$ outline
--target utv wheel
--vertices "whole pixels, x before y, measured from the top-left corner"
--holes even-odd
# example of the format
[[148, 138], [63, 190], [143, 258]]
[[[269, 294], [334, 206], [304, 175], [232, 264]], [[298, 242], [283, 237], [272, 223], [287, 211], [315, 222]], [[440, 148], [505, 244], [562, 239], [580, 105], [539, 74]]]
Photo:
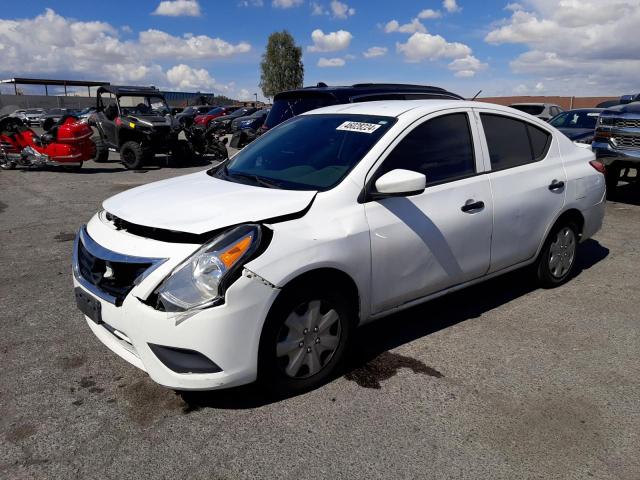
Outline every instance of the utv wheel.
[[259, 355], [259, 380], [266, 388], [279, 395], [299, 393], [319, 386], [331, 377], [343, 358], [355, 320], [355, 312], [346, 299], [336, 290], [322, 290], [317, 287], [301, 286], [283, 292], [269, 314], [262, 332]]
[[103, 163], [108, 161], [109, 151], [107, 146], [104, 141], [100, 137], [94, 141], [96, 149], [95, 158], [94, 156], [94, 161], [99, 163]]
[[605, 175], [606, 187], [608, 193], [613, 192], [617, 185], [620, 177], [620, 168], [614, 165], [606, 166]]
[[137, 142], [131, 141], [123, 144], [120, 149], [121, 160], [125, 167], [133, 170], [141, 168], [144, 164], [147, 157], [148, 157], [142, 145]]
[[572, 222], [567, 222], [556, 225], [549, 235], [540, 253], [536, 263], [536, 271], [539, 282], [543, 288], [553, 288], [564, 284], [570, 277], [575, 265], [577, 251], [578, 237], [578, 227]]

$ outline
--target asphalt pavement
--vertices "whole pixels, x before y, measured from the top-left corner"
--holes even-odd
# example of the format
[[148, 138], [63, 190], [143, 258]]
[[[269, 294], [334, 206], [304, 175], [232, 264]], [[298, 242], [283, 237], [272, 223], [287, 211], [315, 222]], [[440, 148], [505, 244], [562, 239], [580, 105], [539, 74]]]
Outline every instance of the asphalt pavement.
[[180, 394], [154, 384], [147, 375], [112, 353], [94, 337], [74, 303], [70, 267], [72, 241], [76, 230], [113, 194], [138, 185], [204, 168], [154, 168], [129, 172], [116, 163], [87, 163], [79, 174], [54, 170], [0, 170], [0, 479], [191, 478], [213, 479], [264, 478], [581, 479], [640, 479], [640, 186], [620, 186], [616, 200], [608, 202], [604, 230], [580, 246], [578, 275], [566, 285], [554, 290], [536, 289], [525, 272], [516, 272], [423, 305], [361, 328], [349, 361], [341, 375], [320, 389], [296, 397], [274, 400], [252, 386], [227, 391]]

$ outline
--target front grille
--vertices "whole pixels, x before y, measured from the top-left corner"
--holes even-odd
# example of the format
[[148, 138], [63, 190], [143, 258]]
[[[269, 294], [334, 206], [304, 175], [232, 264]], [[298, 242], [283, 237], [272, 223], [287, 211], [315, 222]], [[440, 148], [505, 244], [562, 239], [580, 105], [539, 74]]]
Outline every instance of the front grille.
[[618, 128], [640, 128], [640, 119], [615, 119], [613, 125]]
[[613, 137], [616, 147], [622, 149], [636, 150], [640, 149], [640, 136], [626, 135], [617, 135]]
[[78, 243], [78, 264], [80, 276], [87, 282], [116, 299], [116, 305], [121, 305], [126, 295], [134, 288], [134, 281], [148, 269], [153, 263], [135, 263], [111, 261], [99, 258], [91, 254], [80, 240]]

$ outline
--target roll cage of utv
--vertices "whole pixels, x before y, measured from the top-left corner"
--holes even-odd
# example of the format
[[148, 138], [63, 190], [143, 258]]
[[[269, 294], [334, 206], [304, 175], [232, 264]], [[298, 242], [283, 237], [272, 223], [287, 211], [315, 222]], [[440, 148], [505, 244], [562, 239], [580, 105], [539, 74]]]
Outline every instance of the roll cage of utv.
[[107, 162], [109, 150], [119, 152], [123, 164], [130, 169], [138, 169], [151, 160], [155, 154], [171, 154], [172, 160], [181, 159], [189, 154], [186, 142], [178, 140], [178, 130], [174, 129], [171, 115], [164, 96], [155, 87], [120, 86], [111, 85], [100, 87], [97, 92], [96, 112], [91, 117], [90, 124], [97, 129], [99, 137], [96, 141], [96, 162]]

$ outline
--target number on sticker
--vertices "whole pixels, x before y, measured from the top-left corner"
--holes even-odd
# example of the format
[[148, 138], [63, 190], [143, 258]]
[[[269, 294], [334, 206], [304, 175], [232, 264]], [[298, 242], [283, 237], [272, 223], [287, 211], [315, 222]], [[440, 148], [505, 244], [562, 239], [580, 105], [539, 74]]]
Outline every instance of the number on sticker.
[[338, 126], [336, 130], [348, 131], [364, 133], [372, 133], [379, 128], [381, 125], [369, 123], [359, 122], [347, 121]]

